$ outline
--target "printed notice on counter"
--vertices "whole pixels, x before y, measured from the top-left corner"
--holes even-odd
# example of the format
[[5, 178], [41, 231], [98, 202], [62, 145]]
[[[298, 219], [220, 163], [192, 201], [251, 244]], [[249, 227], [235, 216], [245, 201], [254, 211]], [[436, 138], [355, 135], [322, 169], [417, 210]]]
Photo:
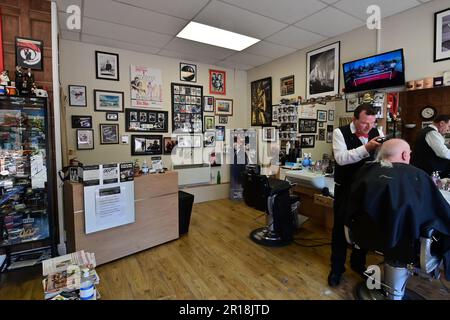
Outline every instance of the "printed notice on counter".
[[97, 219], [113, 219], [118, 216], [122, 215], [122, 209], [125, 205], [122, 195], [120, 186], [104, 189], [99, 190], [96, 196], [96, 211]]
[[88, 186], [99, 185], [100, 183], [100, 174], [99, 165], [94, 165], [90, 166], [83, 166], [82, 169], [82, 178], [84, 186]]
[[121, 163], [120, 166], [120, 182], [134, 181], [134, 164], [132, 163]]
[[119, 174], [118, 165], [116, 164], [103, 164], [102, 167], [102, 183], [105, 184], [118, 183], [119, 181]]

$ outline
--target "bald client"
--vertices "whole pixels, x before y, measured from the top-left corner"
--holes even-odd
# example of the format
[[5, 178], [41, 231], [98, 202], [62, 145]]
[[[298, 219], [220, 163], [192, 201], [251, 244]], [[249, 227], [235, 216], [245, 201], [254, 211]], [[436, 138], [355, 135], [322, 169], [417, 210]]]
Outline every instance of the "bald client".
[[409, 164], [410, 162], [411, 149], [408, 143], [401, 139], [392, 139], [385, 142], [381, 147], [378, 153], [376, 160], [383, 163], [380, 164], [391, 168], [393, 163], [398, 163]]

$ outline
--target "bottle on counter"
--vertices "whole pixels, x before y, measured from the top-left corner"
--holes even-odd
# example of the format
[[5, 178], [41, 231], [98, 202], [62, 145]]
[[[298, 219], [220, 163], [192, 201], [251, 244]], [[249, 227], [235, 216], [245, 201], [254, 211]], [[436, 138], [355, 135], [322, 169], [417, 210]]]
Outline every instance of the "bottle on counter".
[[146, 160], [144, 160], [142, 166], [142, 172], [144, 175], [149, 173], [149, 168]]
[[96, 293], [94, 283], [91, 278], [89, 269], [87, 268], [83, 268], [81, 269], [82, 275], [81, 273], [80, 288], [80, 299], [83, 300], [96, 300]]

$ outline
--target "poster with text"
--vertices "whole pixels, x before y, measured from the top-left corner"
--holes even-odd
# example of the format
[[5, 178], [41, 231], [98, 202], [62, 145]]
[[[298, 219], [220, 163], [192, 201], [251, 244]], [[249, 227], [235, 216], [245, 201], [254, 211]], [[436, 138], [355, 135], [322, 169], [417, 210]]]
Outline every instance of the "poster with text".
[[160, 69], [157, 69], [148, 67], [131, 65], [131, 73], [130, 77], [131, 81], [131, 103], [132, 107], [162, 108], [162, 101], [163, 103], [162, 94], [163, 90], [162, 85], [162, 74]]

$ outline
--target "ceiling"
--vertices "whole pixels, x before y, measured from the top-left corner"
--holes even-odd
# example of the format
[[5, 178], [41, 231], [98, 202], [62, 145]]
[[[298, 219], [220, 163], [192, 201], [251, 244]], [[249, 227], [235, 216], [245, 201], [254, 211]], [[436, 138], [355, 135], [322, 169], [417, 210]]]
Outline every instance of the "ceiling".
[[[374, 4], [381, 6], [382, 17], [393, 15], [425, 3], [430, 0], [269, 0], [56, 0], [59, 12], [59, 25], [62, 39], [71, 40], [191, 61], [211, 64], [233, 69], [248, 70], [294, 52], [365, 25], [367, 17], [366, 8]], [[262, 41], [240, 52], [199, 43], [175, 37], [190, 20], [261, 39]], [[82, 28], [79, 32], [69, 31], [65, 25], [68, 15], [65, 11], [68, 5], [77, 4], [82, 11]]]

